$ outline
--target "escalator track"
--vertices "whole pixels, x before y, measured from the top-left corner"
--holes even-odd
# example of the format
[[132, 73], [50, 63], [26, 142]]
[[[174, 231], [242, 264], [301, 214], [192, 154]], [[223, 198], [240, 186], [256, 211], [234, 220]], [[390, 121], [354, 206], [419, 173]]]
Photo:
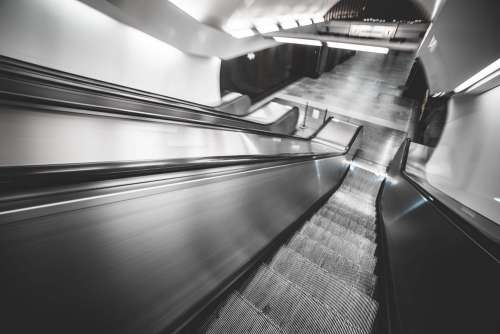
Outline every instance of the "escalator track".
[[199, 333], [369, 333], [373, 331], [379, 305], [374, 296], [377, 278], [374, 272], [377, 261], [375, 254], [376, 246], [376, 215], [375, 202], [383, 177], [366, 169], [352, 166], [342, 184], [326, 203], [291, 239], [286, 245], [282, 246], [269, 263], [262, 264], [255, 274], [240, 288], [232, 293], [209, 318], [201, 328]]

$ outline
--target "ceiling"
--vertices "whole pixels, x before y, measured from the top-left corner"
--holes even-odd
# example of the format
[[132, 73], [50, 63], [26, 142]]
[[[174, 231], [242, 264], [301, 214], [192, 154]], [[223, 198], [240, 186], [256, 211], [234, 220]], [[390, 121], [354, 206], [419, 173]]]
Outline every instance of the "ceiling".
[[227, 30], [245, 28], [262, 21], [284, 17], [288, 17], [292, 19], [303, 17], [323, 16], [323, 14], [340, 0], [229, 0], [225, 1], [217, 0], [162, 0], [171, 2], [182, 10], [202, 23]]
[[[231, 32], [261, 24], [282, 22], [287, 19], [296, 20], [302, 18], [311, 18], [322, 16], [334, 5], [341, 0], [141, 0], [80, 0], [114, 18], [136, 28], [185, 52], [196, 55], [217, 57], [227, 59], [276, 45], [273, 40], [266, 39], [258, 35], [248, 38], [237, 39], [230, 35], [237, 36]], [[446, 0], [410, 0], [416, 2], [430, 15], [435, 12], [434, 8]], [[307, 27], [301, 27], [303, 33]], [[368, 0], [375, 2], [379, 0]]]
[[[224, 1], [220, 0], [160, 0], [170, 2], [200, 22], [214, 27], [229, 30], [241, 28], [246, 28], [261, 21], [272, 20], [283, 17], [288, 17], [294, 19], [305, 17], [323, 16], [326, 12], [340, 0], [228, 0]], [[417, 4], [425, 14], [428, 20], [432, 20], [445, 0], [410, 0]], [[377, 0], [368, 0], [376, 6]]]

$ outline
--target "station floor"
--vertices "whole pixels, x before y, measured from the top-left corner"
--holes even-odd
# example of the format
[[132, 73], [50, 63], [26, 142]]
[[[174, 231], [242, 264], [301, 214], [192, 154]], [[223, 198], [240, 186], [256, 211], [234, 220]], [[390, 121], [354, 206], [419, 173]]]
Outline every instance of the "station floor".
[[304, 78], [282, 89], [263, 101], [259, 105], [273, 99], [278, 99], [298, 106], [303, 114], [307, 104], [309, 110], [315, 108], [321, 111], [327, 110], [329, 116], [363, 125], [364, 129], [362, 144], [358, 158], [384, 169], [392, 159], [396, 151], [412, 129], [413, 120], [416, 114], [416, 102], [402, 96], [403, 89], [415, 58], [414, 53], [401, 53], [391, 52], [387, 55], [358, 52], [352, 57], [343, 63], [336, 66], [332, 71], [325, 73], [318, 79]]

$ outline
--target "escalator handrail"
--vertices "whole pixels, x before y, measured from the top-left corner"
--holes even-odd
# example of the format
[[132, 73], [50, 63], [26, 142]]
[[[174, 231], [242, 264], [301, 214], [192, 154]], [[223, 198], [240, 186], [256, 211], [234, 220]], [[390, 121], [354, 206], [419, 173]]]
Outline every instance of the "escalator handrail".
[[[307, 138], [298, 137], [293, 134], [278, 133], [272, 132], [280, 122], [287, 117], [283, 117], [270, 124], [262, 124], [250, 121], [238, 116], [220, 112], [216, 107], [210, 107], [165, 96], [81, 76], [28, 63], [0, 55], [0, 77], [18, 81], [22, 84], [29, 83], [43, 87], [63, 89], [66, 95], [70, 91], [84, 92], [110, 99], [119, 99], [126, 103], [140, 103], [146, 107], [165, 108], [165, 113], [140, 111], [129, 109], [123, 109], [109, 105], [76, 102], [70, 99], [59, 99], [9, 91], [8, 89], [0, 89], [0, 97], [4, 103], [16, 102], [20, 101], [31, 104], [40, 104], [44, 106], [59, 106], [78, 109], [99, 111], [119, 115], [130, 115], [152, 119], [158, 119], [195, 124], [214, 126], [221, 128], [260, 134], [270, 134], [284, 138], [292, 138], [298, 140], [307, 140]], [[177, 117], [174, 113], [182, 114]], [[192, 118], [199, 115], [198, 119]], [[293, 109], [288, 112], [295, 112]]]
[[401, 145], [400, 150], [403, 150], [400, 160], [394, 161], [394, 165], [390, 164], [389, 169], [393, 171], [399, 171], [401, 177], [407, 181], [424, 197], [460, 229], [485, 250], [491, 256], [498, 262], [500, 262], [500, 226], [494, 222], [472, 209], [464, 205], [453, 198], [432, 186], [427, 180], [418, 179], [406, 172], [406, 165], [412, 140], [408, 137]]
[[141, 176], [190, 170], [195, 170], [242, 165], [248, 165], [264, 163], [293, 163], [303, 161], [328, 158], [348, 154], [358, 138], [363, 126], [358, 126], [355, 131], [349, 143], [342, 152], [337, 150], [331, 152], [317, 153], [292, 153], [265, 155], [238, 155], [216, 156], [197, 158], [169, 159], [159, 160], [86, 163], [19, 166], [6, 166], [0, 167], [0, 183], [4, 192], [43, 186], [65, 185], [76, 183], [114, 179], [135, 176]]

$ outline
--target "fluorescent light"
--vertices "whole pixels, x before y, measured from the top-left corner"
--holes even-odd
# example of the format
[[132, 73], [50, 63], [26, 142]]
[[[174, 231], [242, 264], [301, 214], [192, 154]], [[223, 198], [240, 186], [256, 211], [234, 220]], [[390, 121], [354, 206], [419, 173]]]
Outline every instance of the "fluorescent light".
[[310, 25], [312, 24], [312, 20], [309, 18], [302, 18], [298, 20], [299, 25], [301, 26], [305, 26]]
[[242, 38], [251, 37], [249, 36], [254, 36], [255, 34], [253, 30], [249, 28], [247, 28], [243, 29], [231, 30], [226, 31], [232, 36], [239, 39]]
[[294, 20], [287, 20], [285, 21], [281, 21], [280, 24], [283, 29], [288, 29], [297, 28], [298, 26], [297, 22]]
[[386, 54], [389, 52], [389, 48], [364, 45], [354, 44], [349, 43], [331, 42], [327, 42], [328, 47], [335, 48], [352, 50], [359, 51], [373, 52], [376, 53]]
[[476, 84], [483, 80], [496, 71], [500, 69], [500, 58], [494, 62], [483, 69], [465, 81], [454, 89], [454, 93], [459, 93]]
[[297, 44], [313, 46], [322, 46], [322, 42], [318, 40], [304, 39], [297, 38], [279, 37], [274, 37], [274, 38], [277, 42], [284, 43]]
[[279, 27], [275, 24], [258, 24], [260, 25], [256, 25], [256, 29], [262, 34], [278, 31], [279, 29]]
[[474, 90], [478, 88], [483, 85], [492, 80], [500, 75], [500, 70], [495, 72], [483, 79], [478, 82], [469, 88], [466, 92], [469, 92]]
[[320, 23], [324, 22], [324, 17], [322, 16], [315, 16], [317, 17], [313, 17], [313, 19], [312, 19], [314, 23]]
[[500, 202], [500, 197], [495, 197], [494, 200], [498, 202]]

